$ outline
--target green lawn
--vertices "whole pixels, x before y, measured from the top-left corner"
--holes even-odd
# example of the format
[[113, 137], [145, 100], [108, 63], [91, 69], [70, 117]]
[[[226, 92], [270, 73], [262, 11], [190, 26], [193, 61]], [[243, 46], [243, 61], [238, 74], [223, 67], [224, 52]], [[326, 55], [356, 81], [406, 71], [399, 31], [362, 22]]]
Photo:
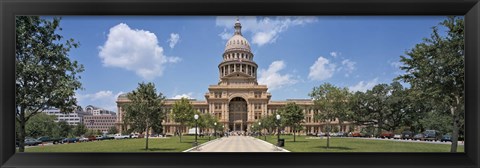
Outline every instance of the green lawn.
[[[330, 140], [330, 148], [327, 150], [326, 145], [327, 139], [310, 139], [305, 136], [297, 136], [296, 141], [297, 142], [293, 142], [293, 136], [285, 136], [283, 135], [279, 137], [285, 139], [285, 144], [284, 148], [292, 152], [450, 152], [450, 144], [434, 144], [422, 143], [404, 142], [390, 141], [374, 140], [370, 140], [355, 138], [338, 138], [332, 137]], [[277, 136], [267, 136], [267, 141], [275, 145], [277, 141]], [[464, 152], [464, 146], [459, 144], [458, 148], [458, 152]], [[263, 136], [260, 137], [260, 139], [264, 140]]]
[[[181, 152], [188, 149], [192, 147], [193, 143], [195, 140], [195, 136], [182, 136], [182, 144], [179, 140], [179, 137], [159, 138], [149, 138], [149, 150], [147, 151], [145, 149], [145, 138], [137, 139], [111, 140], [98, 141], [78, 143], [64, 144], [44, 146], [38, 146], [24, 149], [26, 152]], [[198, 142], [201, 143], [207, 142], [209, 138], [204, 136], [203, 138], [198, 138]], [[214, 139], [212, 136], [212, 140]]]

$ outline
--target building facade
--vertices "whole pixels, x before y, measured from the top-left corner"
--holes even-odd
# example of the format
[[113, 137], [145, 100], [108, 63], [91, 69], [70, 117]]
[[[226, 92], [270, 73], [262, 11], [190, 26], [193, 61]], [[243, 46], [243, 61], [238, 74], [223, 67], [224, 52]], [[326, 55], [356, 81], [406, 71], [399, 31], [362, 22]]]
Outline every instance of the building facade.
[[70, 113], [66, 113], [61, 111], [61, 110], [56, 108], [52, 108], [44, 111], [42, 112], [48, 115], [52, 115], [56, 116], [55, 122], [64, 121], [68, 123], [70, 125], [78, 125], [78, 124], [83, 122], [82, 120], [82, 116], [85, 114], [81, 111], [79, 111], [77, 110]]
[[115, 115], [110, 114], [106, 114], [104, 115], [87, 115], [83, 116], [83, 118], [84, 124], [87, 129], [96, 131], [99, 130], [104, 133], [108, 132], [108, 130], [112, 127], [114, 127], [117, 120], [117, 116]]
[[[194, 99], [189, 99], [194, 108], [202, 113], [209, 113], [217, 117], [225, 130], [222, 131], [233, 131], [250, 132], [251, 126], [257, 123], [259, 119], [266, 116], [275, 114], [280, 109], [288, 103], [293, 102], [302, 107], [305, 114], [304, 130], [300, 133], [310, 133], [314, 134], [322, 131], [324, 127], [325, 123], [321, 123], [314, 119], [313, 112], [309, 107], [313, 105], [313, 101], [309, 99], [288, 99], [284, 101], [270, 101], [272, 96], [268, 91], [267, 85], [259, 85], [257, 81], [257, 72], [258, 66], [254, 60], [254, 55], [251, 51], [250, 43], [242, 36], [241, 27], [241, 23], [237, 20], [234, 26], [235, 32], [233, 36], [227, 41], [224, 52], [222, 56], [222, 62], [218, 64], [219, 80], [218, 85], [209, 85], [208, 91], [205, 95], [205, 101], [198, 101]], [[130, 102], [125, 94], [118, 96], [117, 103], [118, 111], [117, 126], [118, 130], [123, 130], [123, 118], [122, 104]], [[169, 119], [168, 114], [166, 119], [163, 123], [164, 129], [164, 133], [174, 133], [178, 124]], [[330, 122], [337, 127], [339, 131], [349, 132], [351, 126], [347, 123], [339, 123], [337, 119], [336, 121]], [[170, 113], [172, 105], [179, 99], [167, 99], [165, 102], [165, 110]], [[187, 132], [189, 128], [183, 128], [182, 132]], [[287, 128], [284, 131], [288, 133], [291, 129]]]

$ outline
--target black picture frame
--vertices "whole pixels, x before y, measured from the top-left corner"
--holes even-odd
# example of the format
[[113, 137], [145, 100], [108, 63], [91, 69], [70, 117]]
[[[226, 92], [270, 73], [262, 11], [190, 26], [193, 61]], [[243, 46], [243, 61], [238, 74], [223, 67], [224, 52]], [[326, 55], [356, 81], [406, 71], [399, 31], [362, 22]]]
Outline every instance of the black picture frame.
[[[106, 0], [102, 1], [94, 0], [0, 0], [1, 30], [0, 54], [0, 167], [197, 167], [281, 167], [406, 167], [456, 167], [469, 168], [480, 167], [480, 140], [479, 95], [480, 91], [479, 86], [480, 26], [480, 5], [479, 0], [227, 0]], [[16, 15], [461, 15], [465, 15], [466, 69], [466, 103], [465, 153], [281, 153], [151, 153], [15, 153], [14, 115], [15, 77], [15, 24], [14, 19]]]

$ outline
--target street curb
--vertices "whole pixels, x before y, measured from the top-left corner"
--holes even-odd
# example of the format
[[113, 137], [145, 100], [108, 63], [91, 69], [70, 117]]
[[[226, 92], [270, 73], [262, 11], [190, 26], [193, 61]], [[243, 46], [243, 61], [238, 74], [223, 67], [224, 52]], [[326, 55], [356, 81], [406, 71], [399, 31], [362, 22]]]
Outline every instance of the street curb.
[[205, 143], [199, 145], [195, 147], [190, 148], [184, 151], [181, 152], [191, 152], [189, 151], [196, 149], [194, 148], [199, 148], [210, 143], [217, 141], [221, 139], [223, 139], [223, 137], [221, 138], [216, 138], [218, 139], [211, 140]]
[[259, 138], [251, 137], [257, 140], [259, 140], [264, 143], [271, 145], [272, 145], [277, 148], [284, 152], [291, 152], [281, 147], [278, 147], [275, 145], [265, 141]]

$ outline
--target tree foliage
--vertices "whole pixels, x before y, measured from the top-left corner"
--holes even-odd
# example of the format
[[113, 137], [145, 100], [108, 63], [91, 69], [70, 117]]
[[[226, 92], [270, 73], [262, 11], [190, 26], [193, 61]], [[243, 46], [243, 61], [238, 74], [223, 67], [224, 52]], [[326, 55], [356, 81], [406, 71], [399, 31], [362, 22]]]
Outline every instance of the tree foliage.
[[73, 130], [73, 135], [78, 137], [83, 135], [87, 133], [88, 129], [86, 127], [83, 123], [80, 123], [76, 125]]
[[438, 26], [433, 27], [433, 31], [430, 37], [424, 39], [422, 43], [416, 45], [411, 50], [406, 52], [406, 56], [401, 56], [401, 62], [405, 65], [399, 67], [407, 73], [397, 78], [409, 83], [413, 89], [420, 93], [423, 99], [428, 100], [432, 100], [439, 105], [444, 104], [448, 106], [449, 113], [452, 117], [452, 125], [453, 127], [451, 152], [456, 152], [459, 133], [462, 123], [461, 119], [464, 114], [464, 79], [465, 75], [464, 52], [465, 45], [464, 40], [464, 20], [460, 17], [449, 17], [438, 25], [446, 28], [446, 36], [440, 35]]
[[76, 104], [75, 91], [81, 88], [80, 77], [78, 74], [84, 71], [83, 66], [76, 61], [69, 60], [68, 54], [71, 48], [77, 48], [79, 44], [72, 39], [66, 39], [57, 33], [57, 30], [61, 30], [60, 26], [60, 18], [54, 18], [51, 20], [43, 19], [38, 16], [19, 16], [14, 18], [16, 19], [16, 60], [15, 64], [16, 68], [16, 93], [15, 97], [16, 107], [16, 120], [20, 126], [18, 138], [20, 142], [19, 152], [24, 152], [25, 125], [31, 117], [36, 115], [42, 111], [54, 107], [61, 109], [62, 112], [70, 112], [74, 110]]
[[275, 130], [276, 126], [276, 120], [275, 115], [267, 115], [269, 116], [264, 116], [260, 119], [259, 120], [260, 124], [261, 123], [259, 127], [262, 129], [266, 129], [268, 134], [272, 133]]
[[[328, 129], [330, 128], [330, 122], [337, 119], [342, 118], [348, 114], [350, 110], [349, 109], [348, 103], [350, 96], [350, 94], [347, 88], [339, 88], [329, 83], [324, 83], [318, 87], [314, 87], [311, 93], [308, 95], [313, 99], [314, 103], [313, 107], [315, 111], [314, 116], [317, 120], [326, 122]], [[329, 134], [327, 134], [327, 148], [329, 148], [329, 138]], [[331, 130], [327, 130], [328, 133]]]
[[69, 122], [64, 121], [60, 121], [57, 123], [56, 134], [59, 134], [55, 137], [72, 137], [73, 135], [72, 130], [73, 130], [72, 126], [67, 123]]
[[296, 132], [301, 125], [304, 121], [305, 115], [302, 110], [301, 107], [294, 103], [289, 103], [283, 107], [280, 111], [280, 115], [282, 116], [284, 125], [289, 127], [293, 130], [294, 138], [294, 142], [296, 142]]
[[109, 132], [106, 134], [114, 134], [118, 133], [118, 131], [116, 127], [114, 126], [113, 126], [109, 128], [107, 132]]
[[[52, 137], [55, 129], [57, 125], [55, 122], [56, 117], [54, 116], [48, 115], [44, 113], [40, 113], [30, 118], [25, 127], [26, 129], [26, 136], [37, 138], [36, 137], [44, 136], [48, 136]], [[18, 124], [18, 123], [19, 122], [15, 123]]]
[[164, 113], [162, 109], [165, 98], [162, 93], [157, 93], [154, 83], [139, 83], [137, 89], [127, 94], [127, 98], [132, 102], [122, 105], [125, 111], [124, 116], [124, 121], [129, 124], [130, 124], [132, 129], [139, 132], [146, 132], [146, 150], [148, 150], [148, 139], [150, 130], [153, 125], [161, 123], [164, 119]]
[[[180, 128], [182, 128], [182, 129], [187, 125], [191, 125], [195, 123], [194, 118], [195, 111], [194, 111], [193, 107], [187, 98], [181, 98], [181, 99], [175, 102], [175, 103], [172, 107], [172, 111], [170, 115], [171, 118], [176, 122], [180, 124]], [[179, 131], [180, 141], [181, 142], [182, 142], [181, 131]], [[178, 127], [177, 130], [178, 132]]]

